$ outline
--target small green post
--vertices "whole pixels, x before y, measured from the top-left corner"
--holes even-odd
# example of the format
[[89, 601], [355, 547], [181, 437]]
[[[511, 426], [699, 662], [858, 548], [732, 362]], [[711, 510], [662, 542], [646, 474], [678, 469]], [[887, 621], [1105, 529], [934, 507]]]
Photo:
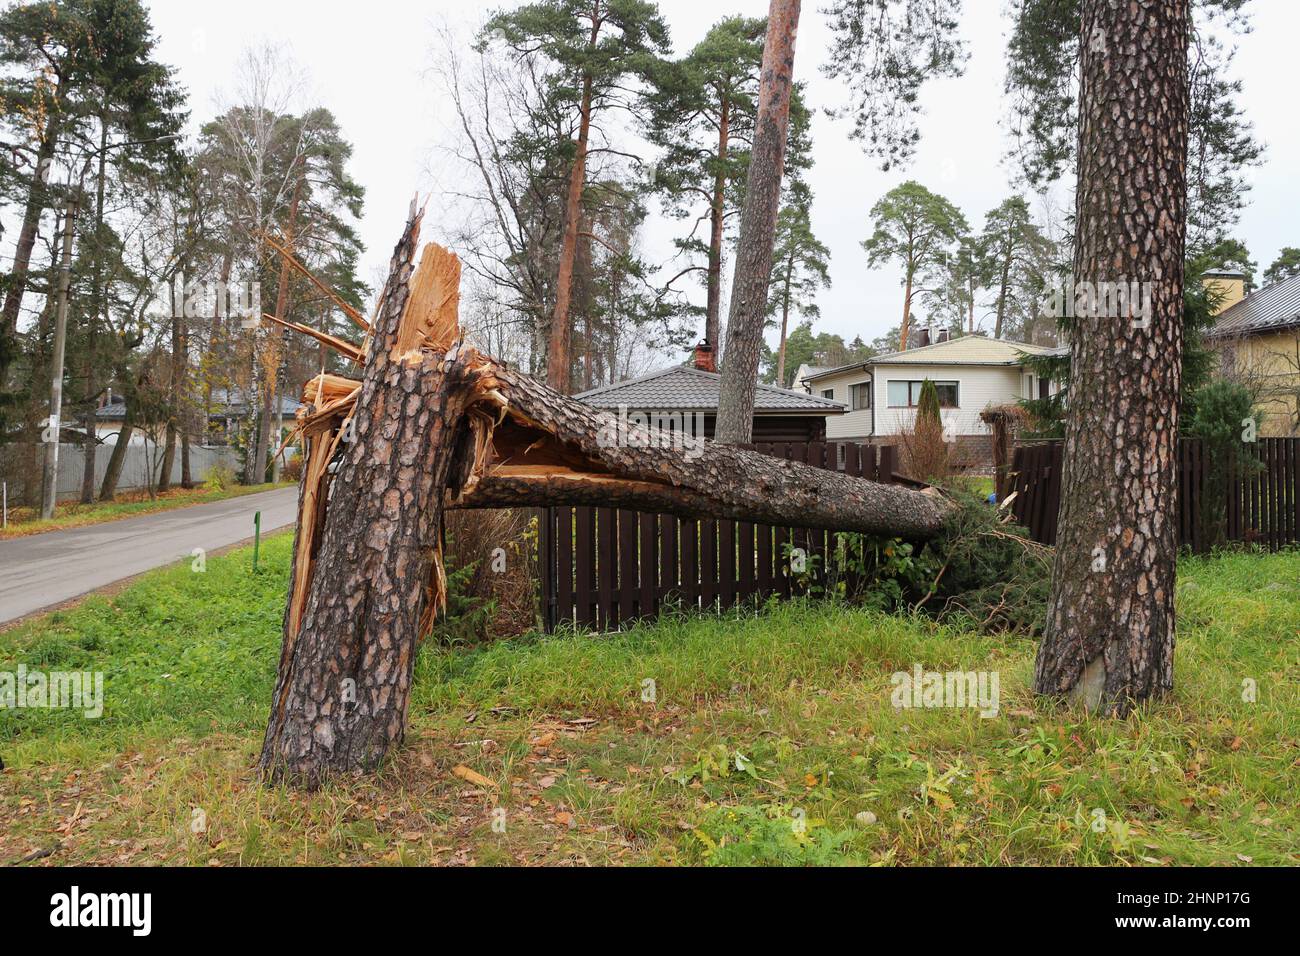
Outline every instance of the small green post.
[[255, 513], [254, 522], [255, 528], [253, 562], [253, 569], [256, 573], [258, 569], [258, 563], [260, 543], [260, 522], [261, 516], [260, 511]]

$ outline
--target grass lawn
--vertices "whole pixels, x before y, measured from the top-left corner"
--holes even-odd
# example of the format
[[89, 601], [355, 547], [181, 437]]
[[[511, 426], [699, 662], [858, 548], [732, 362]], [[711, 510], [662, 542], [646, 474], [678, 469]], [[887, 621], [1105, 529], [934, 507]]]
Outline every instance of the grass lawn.
[[10, 507], [8, 528], [0, 530], [0, 540], [22, 537], [45, 532], [101, 523], [138, 515], [209, 503], [289, 486], [293, 482], [250, 486], [235, 485], [222, 489], [216, 489], [201, 485], [192, 489], [175, 488], [151, 498], [144, 492], [120, 493], [115, 501], [84, 504], [74, 501], [57, 504], [53, 518], [46, 520], [38, 519], [39, 509]]
[[[407, 743], [380, 776], [342, 780], [314, 795], [262, 787], [253, 773], [274, 676], [291, 539], [281, 534], [264, 543], [264, 573], [253, 575], [247, 549], [209, 560], [206, 573], [191, 573], [188, 563], [149, 575], [111, 599], [98, 598], [0, 634], [0, 668], [104, 669], [105, 715], [95, 721], [67, 711], [0, 710], [0, 864], [52, 849], [37, 865], [78, 863], [265, 864], [665, 864], [786, 863], [939, 864], [1294, 864], [1300, 861], [1300, 552], [1188, 560], [1181, 566], [1176, 693], [1127, 722], [1094, 719], [1038, 701], [1030, 694], [1034, 641], [984, 638], [929, 622], [825, 605], [777, 605], [759, 615], [679, 619], [613, 636], [528, 637], [473, 650], [424, 649], [419, 660]], [[890, 675], [918, 663], [931, 670], [986, 670], [1000, 674], [1001, 711], [989, 720], [968, 709], [894, 709]], [[1246, 679], [1257, 682], [1257, 702], [1242, 700]], [[642, 700], [652, 679], [655, 702]]]

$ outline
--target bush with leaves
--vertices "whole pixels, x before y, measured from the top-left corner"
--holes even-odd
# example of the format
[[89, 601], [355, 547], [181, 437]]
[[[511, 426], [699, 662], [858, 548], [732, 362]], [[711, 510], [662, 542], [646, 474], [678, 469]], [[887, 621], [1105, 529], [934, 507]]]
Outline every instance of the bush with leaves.
[[934, 382], [927, 378], [923, 381], [913, 424], [901, 430], [899, 436], [905, 468], [910, 475], [918, 480], [931, 482], [945, 478], [950, 472], [949, 449], [945, 441], [939, 398]]

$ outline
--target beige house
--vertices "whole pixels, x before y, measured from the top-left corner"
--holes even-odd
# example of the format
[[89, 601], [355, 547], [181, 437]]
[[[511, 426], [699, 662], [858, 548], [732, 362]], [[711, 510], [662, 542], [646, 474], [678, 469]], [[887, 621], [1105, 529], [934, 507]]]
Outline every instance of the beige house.
[[922, 382], [928, 378], [936, 384], [945, 428], [955, 441], [975, 448], [979, 458], [985, 458], [991, 431], [978, 417], [986, 408], [1029, 398], [1046, 397], [1058, 391], [1057, 383], [1040, 378], [1020, 364], [1023, 356], [1053, 354], [1053, 348], [988, 338], [980, 333], [952, 338], [943, 337], [935, 344], [874, 357], [864, 362], [812, 372], [796, 383], [815, 396], [848, 405], [846, 414], [826, 420], [826, 439], [883, 443], [913, 425]]
[[1218, 289], [1224, 296], [1216, 324], [1208, 336], [1220, 354], [1222, 373], [1257, 390], [1259, 406], [1264, 415], [1261, 430], [1262, 437], [1300, 436], [1300, 274], [1246, 294], [1244, 273], [1232, 267], [1207, 271], [1203, 280], [1207, 286]]

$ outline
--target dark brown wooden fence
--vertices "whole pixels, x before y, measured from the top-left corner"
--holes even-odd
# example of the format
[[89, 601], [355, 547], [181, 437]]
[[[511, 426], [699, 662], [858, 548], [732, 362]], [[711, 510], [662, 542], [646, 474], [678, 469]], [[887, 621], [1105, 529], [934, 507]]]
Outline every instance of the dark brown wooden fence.
[[[1274, 550], [1300, 540], [1300, 438], [1262, 438], [1243, 447], [1253, 465], [1241, 469], [1233, 461], [1225, 502], [1226, 535], [1229, 540], [1260, 544]], [[1016, 493], [1011, 506], [1018, 522], [1028, 528], [1033, 539], [1048, 544], [1055, 544], [1060, 498], [1060, 476], [1063, 444], [1055, 440], [1016, 447], [1011, 470], [1009, 493]], [[1204, 525], [1207, 472], [1211, 466], [1200, 439], [1179, 440], [1178, 495], [1178, 543], [1200, 553], [1208, 549], [1209, 542]]]
[[[598, 630], [610, 630], [639, 618], [655, 616], [666, 602], [689, 608], [730, 607], [740, 602], [765, 600], [770, 594], [788, 597], [825, 583], [826, 559], [834, 547], [833, 533], [724, 520], [689, 520], [669, 515], [593, 507], [557, 507], [540, 510], [539, 569], [543, 621], [548, 632], [568, 622]], [[896, 448], [820, 441], [816, 443], [759, 443], [750, 447], [763, 453], [886, 483], [896, 480]], [[801, 548], [808, 559], [805, 574], [790, 573], [791, 548]]]

